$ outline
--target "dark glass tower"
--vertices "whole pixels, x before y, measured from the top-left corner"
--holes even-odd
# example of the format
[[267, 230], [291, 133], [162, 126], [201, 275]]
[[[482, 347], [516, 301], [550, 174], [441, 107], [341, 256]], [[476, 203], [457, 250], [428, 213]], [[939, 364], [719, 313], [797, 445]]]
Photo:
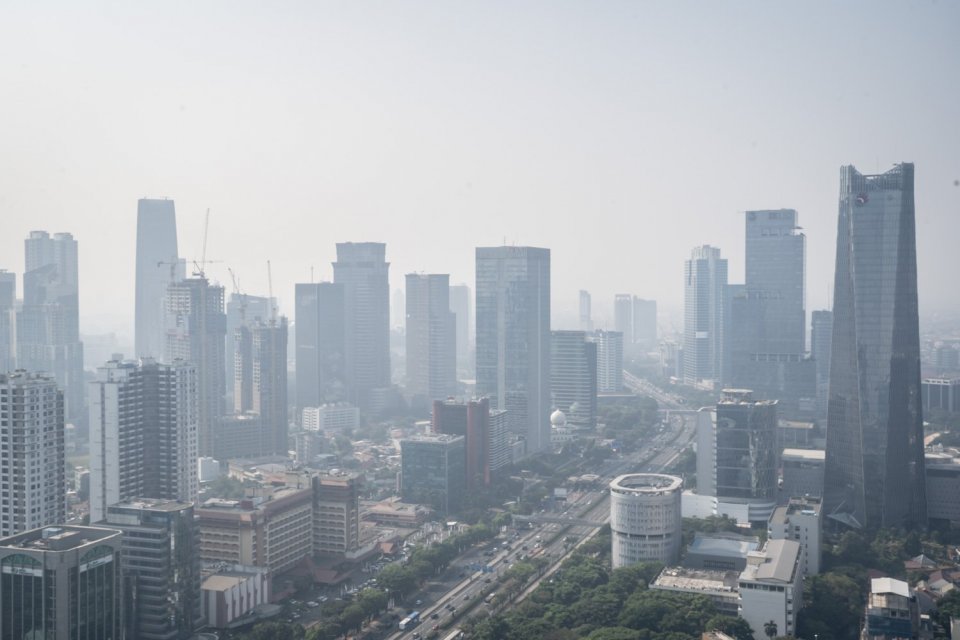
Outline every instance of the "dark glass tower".
[[345, 328], [344, 285], [327, 282], [316, 283], [297, 283], [295, 288], [296, 304], [295, 318], [296, 328], [296, 403], [298, 415], [306, 407], [315, 407], [325, 403], [346, 400], [345, 380]]
[[824, 496], [824, 510], [831, 518], [853, 527], [870, 529], [922, 525], [926, 522], [918, 317], [913, 164], [904, 163], [881, 175], [861, 175], [853, 166], [842, 167], [837, 243]]

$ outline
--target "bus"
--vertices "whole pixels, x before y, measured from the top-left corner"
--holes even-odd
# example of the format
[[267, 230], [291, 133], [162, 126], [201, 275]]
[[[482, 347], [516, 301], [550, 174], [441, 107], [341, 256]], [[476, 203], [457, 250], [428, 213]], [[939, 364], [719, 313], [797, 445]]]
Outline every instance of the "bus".
[[399, 630], [404, 630], [412, 628], [418, 624], [420, 620], [420, 612], [414, 611], [407, 616], [407, 617], [400, 621], [399, 626]]

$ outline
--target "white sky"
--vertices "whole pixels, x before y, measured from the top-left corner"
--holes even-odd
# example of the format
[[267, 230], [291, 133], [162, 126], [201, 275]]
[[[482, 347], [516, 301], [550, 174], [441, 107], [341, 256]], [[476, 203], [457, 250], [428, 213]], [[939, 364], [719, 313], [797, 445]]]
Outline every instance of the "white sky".
[[451, 273], [451, 282], [473, 282], [473, 247], [507, 242], [552, 248], [554, 324], [571, 325], [580, 287], [592, 291], [596, 320], [610, 311], [614, 292], [657, 298], [664, 310], [679, 311], [682, 303], [682, 264], [695, 244], [718, 245], [730, 260], [731, 282], [743, 281], [743, 210], [795, 207], [808, 236], [808, 309], [823, 308], [832, 282], [839, 166], [850, 162], [864, 172], [884, 171], [897, 161], [916, 162], [921, 311], [960, 308], [954, 283], [960, 207], [960, 3], [576, 2], [7, 2], [0, 12], [0, 268], [23, 272], [23, 239], [31, 229], [72, 232], [81, 244], [81, 321], [86, 329], [132, 333], [136, 199], [167, 196], [176, 200], [182, 256], [200, 257], [204, 211], [211, 208], [208, 249], [209, 273], [228, 286], [230, 265], [248, 293], [266, 293], [266, 259], [270, 259], [282, 311], [292, 312], [293, 282], [331, 276], [336, 241], [386, 241], [394, 288], [409, 271]]

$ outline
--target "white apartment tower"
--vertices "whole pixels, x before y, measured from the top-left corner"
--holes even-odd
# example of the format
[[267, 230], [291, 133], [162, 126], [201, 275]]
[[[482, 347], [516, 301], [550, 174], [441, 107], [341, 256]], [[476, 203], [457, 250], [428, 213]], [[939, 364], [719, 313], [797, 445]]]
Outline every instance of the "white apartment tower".
[[0, 538], [65, 522], [65, 485], [64, 404], [63, 395], [52, 377], [19, 371], [9, 374], [0, 374], [0, 478]]
[[196, 370], [192, 364], [180, 360], [168, 365], [145, 359], [138, 363], [111, 361], [98, 369], [97, 380], [90, 383], [90, 523], [103, 521], [109, 506], [138, 498], [155, 498], [191, 503], [196, 502], [199, 490], [197, 471], [198, 447], [198, 389]]

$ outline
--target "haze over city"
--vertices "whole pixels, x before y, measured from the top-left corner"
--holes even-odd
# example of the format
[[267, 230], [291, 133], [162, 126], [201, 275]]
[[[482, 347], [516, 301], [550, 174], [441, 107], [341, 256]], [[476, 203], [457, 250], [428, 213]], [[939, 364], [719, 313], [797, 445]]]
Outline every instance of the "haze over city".
[[846, 163], [873, 174], [904, 160], [915, 164], [921, 314], [958, 308], [949, 266], [960, 229], [959, 87], [950, 80], [960, 57], [960, 7], [953, 3], [805, 3], [801, 5], [664, 3], [288, 3], [268, 6], [255, 3], [85, 4], [56, 2], [8, 4], [0, 25], [0, 78], [5, 94], [0, 134], [0, 266], [15, 271], [23, 263], [23, 239], [32, 228], [72, 232], [80, 243], [81, 328], [131, 337], [136, 199], [166, 196], [176, 200], [181, 256], [200, 258], [205, 210], [210, 208], [209, 275], [229, 287], [228, 266], [236, 271], [246, 292], [266, 294], [266, 259], [270, 259], [282, 312], [292, 313], [294, 281], [331, 279], [336, 241], [386, 241], [393, 290], [406, 272], [450, 272], [452, 282], [473, 283], [473, 248], [504, 243], [549, 247], [553, 253], [553, 325], [575, 327], [577, 289], [591, 290], [597, 317], [612, 323], [613, 293], [628, 292], [655, 299], [680, 324], [682, 265], [693, 245], [712, 243], [730, 259], [730, 282], [742, 280], [743, 210], [794, 207], [808, 239], [807, 309], [828, 307], [834, 262], [839, 167]]

